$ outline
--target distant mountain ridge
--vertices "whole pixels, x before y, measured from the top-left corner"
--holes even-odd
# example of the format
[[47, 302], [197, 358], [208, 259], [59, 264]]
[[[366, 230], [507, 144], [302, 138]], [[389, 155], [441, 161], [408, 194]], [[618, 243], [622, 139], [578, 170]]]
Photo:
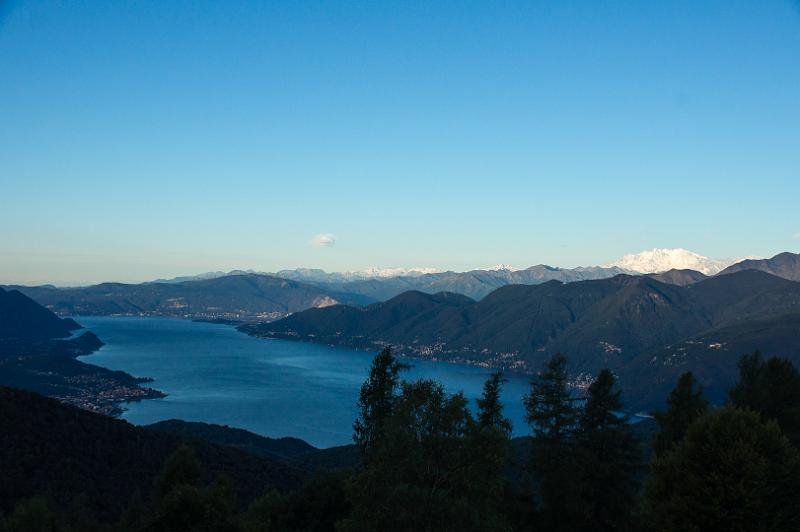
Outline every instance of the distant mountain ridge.
[[[610, 278], [621, 274], [648, 275], [662, 282], [683, 286], [706, 279], [707, 275], [697, 270], [675, 268], [657, 273], [641, 274], [619, 266], [563, 268], [541, 265], [519, 270], [502, 264], [495, 269], [463, 272], [447, 272], [425, 273], [420, 268], [414, 274], [384, 277], [354, 278], [344, 274], [312, 269], [285, 270], [276, 274], [265, 274], [239, 270], [203, 274], [190, 280], [159, 281], [139, 284], [107, 283], [86, 287], [69, 288], [12, 286], [60, 315], [146, 315], [229, 321], [258, 321], [278, 319], [292, 313], [311, 308], [335, 304], [363, 305], [387, 300], [409, 290], [427, 293], [454, 292], [479, 300], [501, 287], [515, 284], [534, 285], [554, 280], [566, 283]], [[726, 273], [746, 268], [761, 269], [791, 280], [800, 280], [800, 255], [787, 253], [761, 261], [748, 260], [728, 268]], [[703, 257], [687, 252], [692, 257]]]
[[785, 252], [768, 259], [748, 259], [732, 265], [721, 271], [719, 274], [723, 275], [746, 270], [758, 270], [787, 279], [796, 281], [800, 281], [800, 254], [794, 254], [789, 252]]
[[[244, 326], [240, 329], [252, 335], [302, 340], [374, 350], [383, 345], [394, 345], [401, 353], [417, 357], [470, 363], [524, 371], [537, 371], [548, 356], [559, 351], [569, 354], [575, 375], [591, 374], [606, 365], [619, 374], [626, 389], [633, 392], [631, 404], [649, 408], [666, 396], [663, 385], [683, 369], [695, 370], [714, 397], [722, 397], [739, 356], [752, 345], [748, 336], [735, 336], [734, 331], [751, 329], [762, 337], [770, 337], [769, 330], [784, 331], [794, 315], [800, 315], [800, 284], [758, 271], [749, 270], [710, 278], [684, 286], [669, 284], [647, 276], [620, 275], [606, 279], [563, 283], [552, 281], [537, 285], [506, 285], [478, 301], [456, 294], [443, 293], [431, 295], [416, 291], [404, 293], [385, 302], [359, 308], [340, 305], [298, 313], [277, 322]], [[790, 357], [800, 363], [800, 335], [779, 334], [781, 340], [770, 354]], [[702, 338], [703, 346], [693, 344], [695, 338]], [[690, 356], [686, 345], [697, 347]]]
[[106, 283], [80, 288], [14, 287], [58, 314], [67, 315], [148, 315], [171, 316], [196, 319], [275, 319], [297, 311], [340, 303], [362, 304], [365, 300], [345, 294], [339, 294], [316, 286], [271, 276], [255, 274], [238, 274], [212, 278], [172, 283], [148, 283], [140, 284]]
[[441, 272], [410, 276], [403, 276], [375, 279], [343, 281], [308, 281], [331, 290], [356, 294], [377, 301], [386, 300], [408, 290], [414, 290], [430, 293], [435, 293], [445, 291], [459, 293], [474, 299], [481, 299], [497, 288], [511, 284], [538, 284], [551, 280], [566, 282], [612, 277], [621, 273], [631, 273], [620, 268], [582, 267], [567, 269], [543, 265], [538, 265], [522, 270], [503, 269], [485, 270], [474, 270], [466, 272]]

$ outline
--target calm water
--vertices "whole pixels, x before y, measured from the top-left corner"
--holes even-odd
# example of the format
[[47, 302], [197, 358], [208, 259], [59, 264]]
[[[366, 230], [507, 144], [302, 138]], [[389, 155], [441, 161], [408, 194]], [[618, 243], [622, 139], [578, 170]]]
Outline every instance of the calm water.
[[[147, 424], [173, 418], [229, 425], [270, 437], [295, 436], [321, 447], [350, 443], [359, 387], [366, 377], [369, 365], [374, 354], [312, 344], [253, 338], [238, 332], [231, 326], [162, 318], [81, 317], [76, 320], [97, 334], [107, 345], [82, 361], [155, 379], [151, 386], [168, 394], [166, 398], [130, 403], [123, 417], [134, 424]], [[414, 367], [406, 375], [406, 379], [431, 378], [443, 383], [449, 392], [462, 391], [471, 399], [480, 395], [483, 382], [491, 371], [470, 366], [422, 361], [409, 361]], [[514, 423], [515, 434], [526, 434], [527, 428], [523, 420], [522, 396], [528, 391], [528, 381], [524, 376], [509, 376], [504, 395], [507, 415]]]

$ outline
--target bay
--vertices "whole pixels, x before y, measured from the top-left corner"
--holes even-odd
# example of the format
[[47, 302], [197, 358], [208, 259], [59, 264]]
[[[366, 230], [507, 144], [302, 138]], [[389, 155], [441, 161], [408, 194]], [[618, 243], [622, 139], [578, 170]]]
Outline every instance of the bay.
[[[254, 338], [240, 333], [233, 326], [158, 317], [77, 317], [77, 321], [99, 336], [107, 344], [94, 354], [80, 358], [85, 362], [154, 379], [150, 386], [168, 394], [166, 398], [127, 403], [122, 417], [132, 423], [142, 425], [168, 419], [206, 422], [241, 428], [269, 437], [294, 436], [305, 440], [318, 448], [350, 443], [359, 389], [366, 377], [373, 353], [315, 344]], [[408, 380], [427, 378], [441, 382], [451, 394], [462, 390], [473, 406], [491, 370], [467, 365], [408, 359], [413, 368], [403, 375]], [[509, 373], [503, 396], [507, 415], [513, 422], [515, 435], [528, 434], [522, 399], [529, 389], [528, 377]]]

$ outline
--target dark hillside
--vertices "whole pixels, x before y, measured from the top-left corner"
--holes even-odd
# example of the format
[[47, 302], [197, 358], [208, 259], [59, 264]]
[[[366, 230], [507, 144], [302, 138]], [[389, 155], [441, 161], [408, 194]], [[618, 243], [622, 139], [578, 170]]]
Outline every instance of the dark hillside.
[[[77, 495], [85, 494], [92, 510], [107, 520], [115, 518], [137, 490], [144, 494], [149, 493], [166, 457], [186, 438], [172, 434], [134, 426], [125, 422], [65, 405], [34, 393], [2, 387], [0, 391], [0, 463], [4, 480], [0, 485], [0, 511], [8, 512], [18, 500], [36, 495], [44, 495], [61, 506], [68, 506]], [[274, 458], [253, 455], [240, 450], [190, 439], [190, 443], [204, 466], [209, 480], [221, 473], [230, 477], [238, 491], [240, 501], [245, 502], [261, 494], [269, 486], [284, 489], [297, 488], [307, 475], [303, 470]]]
[[783, 252], [769, 259], [744, 260], [725, 269], [717, 275], [724, 275], [747, 270], [759, 270], [786, 279], [796, 281], [800, 281], [800, 254], [795, 254], [788, 252]]
[[649, 274], [648, 276], [659, 281], [667, 284], [671, 284], [679, 286], [686, 286], [706, 279], [709, 277], [698, 271], [687, 269], [672, 269], [665, 272], [654, 274]]
[[17, 290], [7, 291], [0, 287], [0, 338], [19, 338], [33, 340], [42, 340], [69, 337], [72, 330], [81, 329], [79, 325], [72, 320], [59, 318]]
[[171, 419], [146, 426], [151, 429], [183, 436], [198, 438], [216, 444], [237, 448], [252, 454], [265, 455], [284, 458], [316, 451], [317, 449], [303, 440], [291, 437], [273, 438], [261, 436], [245, 430], [232, 427], [196, 422], [191, 422], [175, 419]]

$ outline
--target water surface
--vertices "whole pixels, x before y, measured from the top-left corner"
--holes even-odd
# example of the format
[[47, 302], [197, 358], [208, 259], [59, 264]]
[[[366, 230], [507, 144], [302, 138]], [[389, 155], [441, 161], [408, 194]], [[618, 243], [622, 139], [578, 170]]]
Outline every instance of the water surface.
[[[151, 386], [169, 395], [164, 398], [127, 404], [123, 417], [134, 424], [148, 424], [171, 418], [220, 424], [242, 428], [269, 437], [293, 436], [302, 438], [318, 448], [350, 443], [359, 388], [366, 377], [373, 353], [299, 342], [260, 339], [241, 334], [231, 326], [166, 318], [78, 317], [77, 321], [97, 334], [107, 344], [97, 352], [81, 359], [85, 362], [155, 379]], [[414, 367], [404, 375], [406, 379], [431, 378], [443, 383], [449, 392], [463, 391], [469, 399], [477, 397], [490, 370], [471, 366], [437, 362], [408, 360]], [[523, 420], [522, 396], [528, 391], [528, 379], [520, 375], [509, 375], [504, 394], [507, 416], [513, 420], [515, 435], [526, 434], [528, 430]]]

